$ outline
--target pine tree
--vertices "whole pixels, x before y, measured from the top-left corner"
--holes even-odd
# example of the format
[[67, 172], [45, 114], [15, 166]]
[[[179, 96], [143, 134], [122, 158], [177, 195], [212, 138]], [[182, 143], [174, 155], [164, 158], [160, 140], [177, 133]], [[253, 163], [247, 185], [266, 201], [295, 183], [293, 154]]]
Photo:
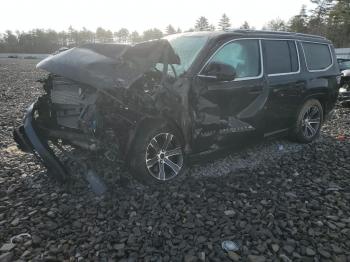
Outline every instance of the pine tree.
[[311, 0], [312, 3], [317, 5], [317, 7], [313, 10], [312, 11], [312, 16], [317, 20], [321, 21], [325, 21], [333, 5], [333, 0]]
[[231, 27], [231, 25], [229, 17], [224, 13], [222, 16], [222, 18], [220, 20], [218, 25], [220, 30], [224, 30], [223, 31]]
[[311, 11], [311, 15], [309, 20], [308, 23], [308, 28], [310, 33], [318, 35], [326, 35], [327, 29], [328, 18], [332, 8], [332, 4], [333, 0], [311, 0], [312, 3], [317, 5], [316, 8]]
[[68, 45], [69, 47], [78, 45], [78, 43], [77, 30], [76, 30], [71, 26], [69, 26], [68, 31]]
[[251, 28], [248, 22], [246, 20], [240, 27], [240, 29], [247, 29], [247, 30], [251, 29]]
[[8, 52], [17, 52], [18, 44], [18, 40], [17, 36], [13, 34], [11, 30], [7, 30], [5, 35], [4, 37], [4, 41], [7, 46], [8, 50]]
[[303, 5], [300, 10], [299, 14], [291, 18], [289, 22], [289, 31], [294, 32], [303, 33], [307, 33], [307, 21], [308, 17], [306, 11], [306, 7], [307, 6]]
[[195, 31], [209, 31], [209, 23], [207, 18], [203, 16], [201, 16], [196, 22], [195, 27]]
[[337, 47], [350, 47], [350, 0], [338, 0], [331, 11], [329, 16], [328, 23], [328, 28], [327, 37], [329, 37]]
[[166, 28], [165, 33], [166, 31], [166, 35], [169, 35], [177, 33], [176, 32], [175, 28], [171, 25], [169, 24]]

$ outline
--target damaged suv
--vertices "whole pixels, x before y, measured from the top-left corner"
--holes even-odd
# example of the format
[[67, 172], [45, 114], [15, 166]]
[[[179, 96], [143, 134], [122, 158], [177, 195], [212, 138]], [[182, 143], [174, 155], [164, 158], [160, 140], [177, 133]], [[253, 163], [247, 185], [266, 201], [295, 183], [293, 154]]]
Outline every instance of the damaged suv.
[[136, 177], [147, 182], [167, 181], [181, 175], [189, 156], [206, 153], [233, 146], [238, 142], [258, 137], [268, 137], [285, 134], [302, 143], [312, 142], [318, 135], [323, 121], [332, 110], [337, 99], [339, 84], [339, 70], [332, 44], [323, 37], [295, 33], [237, 30], [220, 32], [203, 32], [172, 35], [160, 40], [141, 43], [133, 46], [118, 44], [90, 44], [60, 52], [40, 62], [37, 67], [50, 73], [43, 83], [45, 94], [29, 107], [24, 120], [24, 124], [15, 130], [14, 137], [22, 150], [34, 152], [56, 178], [63, 180], [69, 177], [67, 170], [51, 148], [52, 144], [66, 144], [86, 150], [106, 152], [115, 147]]

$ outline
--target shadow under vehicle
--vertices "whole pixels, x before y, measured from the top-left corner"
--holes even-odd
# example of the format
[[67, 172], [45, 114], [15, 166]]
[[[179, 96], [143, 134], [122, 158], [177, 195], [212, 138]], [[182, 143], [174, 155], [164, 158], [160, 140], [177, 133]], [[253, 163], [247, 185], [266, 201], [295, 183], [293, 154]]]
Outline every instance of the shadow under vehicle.
[[154, 183], [168, 181], [180, 175], [185, 170], [187, 157], [234, 146], [236, 143], [258, 138], [286, 135], [302, 143], [311, 142], [318, 136], [322, 123], [333, 108], [338, 96], [339, 80], [339, 70], [332, 43], [322, 37], [295, 33], [239, 30], [218, 32], [201, 32], [172, 35], [160, 40], [141, 43], [133, 46], [118, 44], [91, 44], [63, 51], [40, 62], [37, 67], [51, 73], [42, 83], [46, 93], [30, 106], [26, 114], [23, 125], [15, 130], [14, 137], [22, 150], [36, 153], [53, 176], [61, 180], [69, 179], [69, 175], [64, 166], [58, 159], [49, 145], [64, 143], [91, 151], [108, 151], [113, 147], [122, 156], [135, 177], [147, 183]]

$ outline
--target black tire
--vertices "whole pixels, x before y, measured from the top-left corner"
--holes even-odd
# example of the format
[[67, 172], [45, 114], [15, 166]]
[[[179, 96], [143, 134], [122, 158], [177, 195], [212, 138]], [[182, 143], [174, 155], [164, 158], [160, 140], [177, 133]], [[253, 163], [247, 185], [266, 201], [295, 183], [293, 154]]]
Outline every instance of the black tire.
[[296, 121], [290, 135], [290, 138], [295, 141], [302, 143], [310, 143], [319, 136], [320, 131], [323, 121], [323, 109], [321, 103], [316, 99], [308, 99], [301, 108], [297, 116]]
[[[149, 124], [139, 132], [134, 139], [132, 148], [128, 156], [128, 163], [132, 173], [135, 178], [144, 184], [151, 185], [168, 182], [173, 180], [181, 175], [185, 168], [184, 142], [181, 133], [177, 130], [166, 125], [155, 122]], [[171, 139], [167, 148], [164, 148], [166, 143], [165, 144], [167, 138]], [[149, 159], [149, 165], [146, 164], [146, 159]], [[156, 145], [158, 145], [160, 150], [155, 149]], [[172, 162], [172, 168], [169, 166], [170, 162]], [[161, 167], [163, 167], [164, 172], [161, 172]], [[172, 153], [180, 153], [171, 156]], [[157, 163], [153, 162], [157, 159]], [[174, 170], [178, 170], [177, 174]]]

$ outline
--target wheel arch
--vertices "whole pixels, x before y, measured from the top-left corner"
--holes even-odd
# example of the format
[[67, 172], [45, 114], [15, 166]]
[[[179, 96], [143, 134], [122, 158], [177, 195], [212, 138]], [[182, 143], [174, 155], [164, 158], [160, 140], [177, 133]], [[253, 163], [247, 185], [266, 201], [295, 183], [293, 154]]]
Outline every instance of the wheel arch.
[[[303, 101], [300, 106], [295, 118], [294, 123], [292, 127], [289, 132], [289, 138], [293, 141], [295, 141], [303, 143], [308, 143], [312, 141], [316, 138], [315, 137], [319, 135], [322, 124], [324, 121], [324, 105], [322, 104], [325, 100], [322, 101], [323, 96], [318, 96], [314, 94], [309, 96], [308, 96], [303, 99]], [[313, 106], [317, 103], [318, 107], [322, 107], [320, 109], [322, 114], [320, 116], [320, 120], [315, 133], [310, 137], [309, 136], [305, 137], [302, 133], [301, 128], [304, 122], [303, 117], [306, 112], [304, 108], [306, 107], [306, 110], [309, 106]]]
[[168, 126], [171, 128], [176, 130], [181, 136], [182, 141], [184, 144], [184, 135], [181, 128], [179, 127], [175, 121], [171, 119], [167, 119], [163, 117], [145, 117], [138, 122], [136, 126], [130, 133], [125, 152], [126, 159], [130, 158], [130, 153], [136, 138], [140, 133], [144, 129], [148, 128], [152, 125], [164, 126]]
[[323, 93], [319, 92], [321, 93], [316, 93], [310, 94], [306, 96], [305, 97], [302, 102], [298, 109], [297, 115], [306, 102], [312, 99], [318, 100], [320, 103], [322, 107], [323, 113], [323, 118], [327, 110], [327, 94], [325, 93]]

